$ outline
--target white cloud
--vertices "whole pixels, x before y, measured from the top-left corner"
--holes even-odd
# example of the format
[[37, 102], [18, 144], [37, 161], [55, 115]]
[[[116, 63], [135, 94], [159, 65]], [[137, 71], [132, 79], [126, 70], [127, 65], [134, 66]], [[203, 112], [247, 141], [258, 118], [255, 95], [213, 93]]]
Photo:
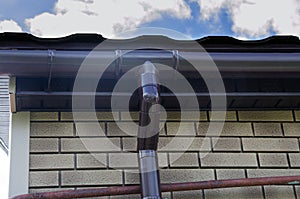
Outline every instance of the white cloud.
[[55, 6], [53, 14], [45, 12], [30, 19], [26, 19], [26, 23], [30, 30], [30, 32], [38, 36], [47, 37], [55, 37], [68, 35], [74, 33], [99, 33], [107, 37], [109, 37], [126, 30], [134, 29], [143, 24], [162, 18], [162, 15], [168, 15], [175, 18], [182, 19], [186, 19], [191, 17], [191, 11], [188, 5], [182, 0], [154, 0], [150, 1], [144, 0], [133, 0], [129, 1], [119, 0], [58, 0]]
[[229, 13], [233, 22], [232, 29], [238, 36], [245, 37], [256, 37], [267, 36], [270, 32], [272, 30], [279, 34], [285, 34], [300, 35], [300, 0], [286, 0], [282, 1], [266, 0], [238, 0], [234, 1], [228, 0], [197, 0], [201, 8], [201, 20], [207, 20], [211, 18], [217, 18], [219, 13], [221, 9], [226, 9]]
[[4, 21], [0, 21], [0, 32], [22, 32], [22, 29], [15, 21], [11, 20], [2, 20]]

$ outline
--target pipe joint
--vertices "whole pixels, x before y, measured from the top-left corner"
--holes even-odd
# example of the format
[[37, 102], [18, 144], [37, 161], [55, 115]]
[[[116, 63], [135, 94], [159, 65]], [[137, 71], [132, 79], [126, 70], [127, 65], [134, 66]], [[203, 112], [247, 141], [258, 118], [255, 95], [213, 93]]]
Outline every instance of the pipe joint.
[[138, 72], [139, 74], [139, 86], [141, 87], [141, 91], [142, 103], [143, 103], [149, 106], [149, 105], [158, 104], [160, 100], [159, 93], [158, 73], [157, 69], [155, 67], [150, 61], [146, 61], [141, 67]]
[[142, 192], [143, 199], [160, 199], [161, 197], [160, 187], [159, 180], [158, 163], [157, 158], [157, 154], [155, 150], [140, 150], [139, 153], [139, 160], [140, 176]]

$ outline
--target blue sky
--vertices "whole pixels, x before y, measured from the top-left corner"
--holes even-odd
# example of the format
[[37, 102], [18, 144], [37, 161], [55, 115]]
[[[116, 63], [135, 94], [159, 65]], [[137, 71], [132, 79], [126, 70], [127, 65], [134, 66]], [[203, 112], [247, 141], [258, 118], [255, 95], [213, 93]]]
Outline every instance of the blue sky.
[[34, 0], [1, 0], [0, 3], [0, 20], [11, 19], [15, 21], [21, 26], [24, 31], [28, 31], [28, 29], [24, 23], [24, 19], [28, 18], [35, 17], [34, 16], [43, 12], [50, 12], [53, 10], [54, 4], [57, 0], [44, 0], [40, 1]]
[[[188, 35], [194, 38], [200, 38], [209, 35], [226, 35], [244, 39], [257, 39], [276, 34], [300, 35], [300, 14], [298, 11], [300, 7], [298, 0], [275, 1], [267, 0], [252, 0], [246, 1], [238, 0], [234, 1], [226, 0], [166, 0], [162, 1], [156, 0], [149, 1], [143, 0], [133, 0], [129, 1], [119, 0], [114, 1], [104, 0], [45, 0], [41, 1], [33, 0], [2, 0], [0, 3], [0, 32], [11, 31], [19, 31], [28, 32], [37, 36], [44, 37], [58, 37], [67, 35], [78, 32], [80, 33], [85, 32], [102, 34], [106, 37], [111, 37], [115, 34], [129, 29], [133, 29], [143, 27], [159, 27], [171, 29]], [[272, 7], [269, 6], [272, 1]]]
[[207, 21], [203, 21], [199, 19], [200, 17], [200, 6], [195, 2], [188, 2], [190, 6], [192, 13], [191, 15], [193, 16], [191, 19], [181, 20], [176, 19], [168, 16], [166, 16], [162, 19], [154, 21], [150, 23], [143, 25], [145, 27], [149, 26], [152, 27], [162, 27], [167, 28], [181, 32], [189, 35], [194, 38], [200, 38], [204, 36], [211, 35], [220, 35], [235, 36], [234, 32], [231, 29], [232, 23], [231, 19], [228, 15], [227, 11], [224, 8], [219, 14], [220, 21], [217, 22], [211, 19]]

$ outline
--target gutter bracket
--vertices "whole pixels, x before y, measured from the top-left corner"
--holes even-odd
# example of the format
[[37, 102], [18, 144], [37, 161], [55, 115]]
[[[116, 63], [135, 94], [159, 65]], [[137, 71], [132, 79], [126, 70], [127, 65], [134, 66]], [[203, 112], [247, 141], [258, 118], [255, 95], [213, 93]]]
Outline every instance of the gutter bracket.
[[48, 64], [50, 68], [49, 71], [48, 80], [47, 87], [47, 91], [49, 92], [51, 91], [51, 87], [52, 73], [53, 64], [54, 62], [55, 50], [53, 50], [49, 49], [48, 52]]
[[180, 56], [179, 58], [179, 51], [177, 50], [172, 50], [172, 55], [174, 63], [173, 68], [177, 71], [178, 70], [179, 62], [180, 58], [179, 60]]
[[122, 50], [115, 50], [115, 56], [116, 54], [115, 63], [115, 73], [116, 77], [119, 77], [122, 71], [122, 67], [123, 57]]

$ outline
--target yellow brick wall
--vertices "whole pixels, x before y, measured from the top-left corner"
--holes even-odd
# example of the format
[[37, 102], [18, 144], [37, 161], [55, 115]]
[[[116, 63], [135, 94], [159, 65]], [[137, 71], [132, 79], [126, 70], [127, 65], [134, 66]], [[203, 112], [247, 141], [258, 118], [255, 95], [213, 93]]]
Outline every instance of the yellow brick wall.
[[[201, 112], [199, 119], [192, 111], [189, 118], [182, 122], [182, 131], [180, 136], [176, 135], [180, 120], [180, 113], [176, 112], [168, 113], [168, 120], [161, 130], [159, 145], [159, 164], [161, 168], [161, 183], [195, 181], [219, 179], [245, 178], [269, 176], [294, 175], [300, 175], [300, 157], [299, 148], [300, 126], [300, 111], [282, 111], [231, 111], [227, 112], [225, 125], [219, 137], [215, 131], [207, 137], [206, 132], [210, 122], [216, 125], [222, 121], [217, 117], [210, 121], [210, 112]], [[117, 122], [113, 120], [112, 113], [97, 113], [100, 125], [104, 130], [104, 135], [94, 131], [90, 126], [92, 122], [88, 114], [82, 113], [82, 116], [76, 124], [73, 122], [72, 113], [31, 113], [30, 164], [29, 188], [31, 192], [36, 192], [97, 187], [105, 187], [113, 185], [138, 184], [139, 180], [138, 174], [131, 171], [137, 171], [136, 139], [122, 131], [118, 126], [130, 127], [129, 117], [122, 113], [117, 113]], [[165, 193], [164, 196], [168, 198], [289, 198], [300, 198], [300, 186], [265, 186], [263, 187], [250, 187]], [[177, 143], [175, 147], [165, 147], [173, 140]], [[90, 152], [85, 148], [82, 141], [91, 145]], [[132, 113], [132, 118], [137, 121], [138, 113]], [[190, 142], [190, 146], [185, 149], [185, 145]], [[81, 137], [78, 136], [78, 128], [81, 132]], [[136, 129], [132, 128], [133, 134], [136, 133]], [[128, 198], [138, 197], [140, 196], [128, 196]], [[111, 142], [105, 141], [106, 136]], [[125, 198], [123, 197], [109, 197], [111, 198]], [[207, 154], [209, 150], [213, 151]]]

